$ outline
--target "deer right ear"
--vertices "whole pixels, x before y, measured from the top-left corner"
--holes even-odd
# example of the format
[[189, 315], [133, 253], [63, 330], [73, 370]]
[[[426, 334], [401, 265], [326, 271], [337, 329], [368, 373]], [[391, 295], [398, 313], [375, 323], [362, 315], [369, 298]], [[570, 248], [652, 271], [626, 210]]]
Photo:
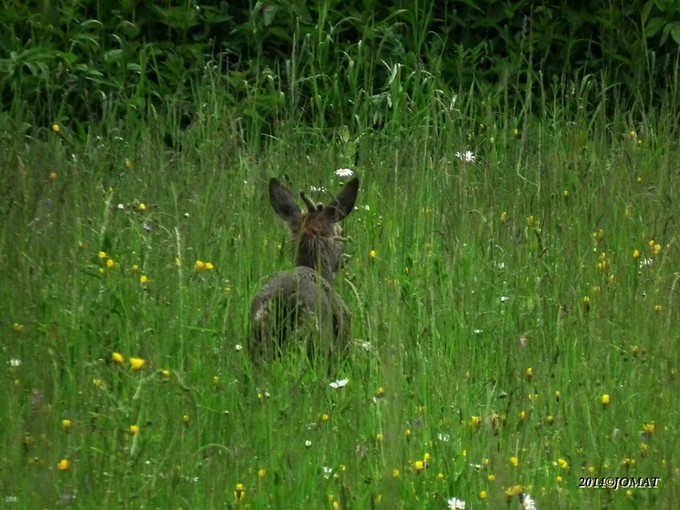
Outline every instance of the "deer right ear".
[[270, 202], [277, 215], [287, 222], [290, 223], [300, 215], [300, 210], [296, 202], [295, 197], [292, 193], [275, 178], [271, 178], [269, 185], [269, 190]]
[[355, 178], [345, 184], [343, 188], [336, 198], [325, 207], [333, 211], [333, 221], [338, 222], [345, 218], [347, 216], [353, 211], [359, 188], [359, 179], [355, 177]]

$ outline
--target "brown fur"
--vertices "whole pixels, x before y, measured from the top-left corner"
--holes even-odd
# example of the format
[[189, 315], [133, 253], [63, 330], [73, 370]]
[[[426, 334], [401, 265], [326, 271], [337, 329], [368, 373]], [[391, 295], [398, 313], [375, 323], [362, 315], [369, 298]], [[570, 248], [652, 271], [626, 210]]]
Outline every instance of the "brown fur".
[[291, 270], [278, 273], [269, 278], [251, 304], [251, 352], [259, 359], [269, 359], [283, 351], [292, 340], [304, 342], [310, 355], [334, 358], [344, 352], [348, 343], [350, 331], [351, 313], [341, 298], [331, 287], [332, 279], [345, 258], [344, 247], [345, 239], [338, 223], [353, 211], [360, 182], [355, 178], [347, 183], [337, 197], [326, 205], [313, 203], [303, 192], [301, 197], [308, 209], [304, 214], [298, 207], [294, 195], [276, 179], [271, 180], [269, 186], [270, 202], [275, 212], [287, 223], [292, 234], [297, 266]]

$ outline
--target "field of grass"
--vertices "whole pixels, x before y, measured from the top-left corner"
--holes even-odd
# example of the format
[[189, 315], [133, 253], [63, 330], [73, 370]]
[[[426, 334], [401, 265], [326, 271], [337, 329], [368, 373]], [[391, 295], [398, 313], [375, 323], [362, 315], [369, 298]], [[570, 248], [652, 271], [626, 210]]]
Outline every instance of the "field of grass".
[[[608, 112], [604, 93], [599, 102], [580, 109], [577, 98], [544, 102], [540, 112], [485, 110], [479, 97], [464, 104], [442, 99], [410, 118], [407, 104], [390, 104], [391, 121], [376, 129], [332, 128], [290, 121], [274, 139], [242, 132], [228, 110], [215, 102], [210, 113], [180, 132], [170, 115], [150, 123], [76, 137], [75, 127], [58, 121], [26, 138], [4, 128], [0, 153], [0, 262], [1, 359], [5, 374], [0, 400], [0, 494], [4, 508], [121, 508], [424, 509], [467, 508], [605, 508], [674, 508], [680, 494], [680, 458], [679, 180], [676, 118], [659, 112], [646, 116]], [[291, 266], [288, 232], [268, 204], [267, 181], [274, 176], [322, 201], [341, 187], [333, 172], [347, 166], [362, 179], [356, 211], [345, 222], [352, 258], [334, 284], [353, 313], [352, 352], [329, 377], [295, 356], [256, 370], [247, 354], [248, 304], [267, 275]], [[623, 477], [620, 489], [578, 487], [606, 477]], [[657, 488], [628, 487], [652, 477]], [[345, 379], [346, 386], [334, 389], [329, 383]]]

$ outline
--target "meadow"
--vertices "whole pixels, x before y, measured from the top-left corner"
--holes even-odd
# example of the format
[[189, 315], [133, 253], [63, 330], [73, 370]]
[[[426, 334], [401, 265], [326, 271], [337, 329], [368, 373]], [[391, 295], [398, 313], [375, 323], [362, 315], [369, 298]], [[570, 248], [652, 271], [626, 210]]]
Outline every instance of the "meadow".
[[[662, 109], [619, 110], [606, 85], [589, 81], [502, 107], [475, 89], [464, 95], [428, 89], [424, 77], [417, 100], [409, 101], [395, 69], [395, 85], [380, 98], [354, 99], [355, 119], [342, 125], [283, 116], [274, 136], [259, 136], [260, 129], [245, 129], [228, 105], [206, 88], [195, 92], [204, 112], [182, 127], [171, 112], [159, 111], [147, 121], [81, 128], [58, 119], [27, 134], [3, 120], [1, 166], [0, 297], [3, 377], [0, 488], [4, 508], [308, 508], [317, 509], [674, 508], [680, 495], [680, 434], [678, 285], [680, 280], [677, 115]], [[345, 222], [352, 258], [334, 284], [353, 313], [351, 354], [329, 375], [295, 354], [258, 369], [248, 357], [248, 305], [267, 275], [292, 266], [288, 231], [269, 206], [266, 183], [273, 176], [323, 202], [342, 186], [334, 172], [346, 167], [362, 178], [356, 210]], [[619, 476], [616, 488], [580, 488], [609, 480]]]

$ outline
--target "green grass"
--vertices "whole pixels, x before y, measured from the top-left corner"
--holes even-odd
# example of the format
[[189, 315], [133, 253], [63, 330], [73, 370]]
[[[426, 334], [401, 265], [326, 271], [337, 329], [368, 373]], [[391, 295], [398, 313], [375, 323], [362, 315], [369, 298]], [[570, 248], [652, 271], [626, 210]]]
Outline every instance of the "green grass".
[[[8, 508], [53, 508], [67, 503], [76, 508], [447, 508], [447, 498], [465, 499], [468, 508], [516, 508], [521, 487], [542, 508], [672, 508], [679, 494], [680, 440], [678, 281], [678, 150], [672, 118], [659, 115], [634, 124], [627, 113], [605, 114], [605, 98], [586, 110], [546, 99], [540, 113], [497, 111], [472, 98], [449, 111], [450, 101], [429, 90], [419, 110], [395, 101], [382, 130], [314, 127], [284, 122], [280, 138], [263, 140], [242, 132], [217, 97], [194, 125], [180, 133], [171, 115], [143, 125], [74, 142], [67, 124], [56, 134], [47, 127], [26, 140], [4, 133], [1, 157], [0, 303], [5, 390], [1, 391], [0, 490]], [[345, 389], [331, 389], [329, 376], [310, 370], [304, 358], [279, 361], [260, 371], [252, 367], [247, 355], [248, 305], [265, 276], [290, 265], [287, 231], [268, 205], [266, 183], [271, 176], [289, 176], [292, 189], [320, 186], [337, 191], [334, 169], [352, 165], [362, 180], [357, 210], [345, 223], [353, 258], [335, 284], [353, 312], [353, 352], [332, 377], [350, 379]], [[590, 476], [660, 477], [659, 489], [579, 489], [580, 478]], [[455, 154], [469, 149], [477, 155], [474, 165], [464, 163]], [[132, 356], [146, 360], [141, 372], [129, 368]], [[177, 144], [172, 150], [164, 142], [169, 130]], [[236, 484], [244, 484], [245, 497], [235, 498]], [[215, 269], [197, 268], [196, 261], [211, 262]], [[370, 125], [367, 112], [357, 125]]]

